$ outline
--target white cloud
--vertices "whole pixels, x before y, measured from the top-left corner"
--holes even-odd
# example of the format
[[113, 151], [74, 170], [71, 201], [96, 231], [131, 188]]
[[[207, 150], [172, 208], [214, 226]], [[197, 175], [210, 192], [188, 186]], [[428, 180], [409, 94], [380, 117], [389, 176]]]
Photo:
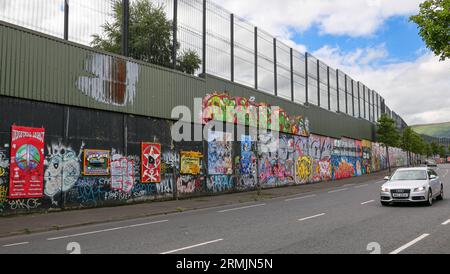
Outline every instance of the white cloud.
[[418, 11], [418, 5], [424, 0], [313, 0], [286, 0], [282, 1], [262, 0], [214, 0], [219, 4], [225, 7], [231, 11], [244, 17], [250, 20], [257, 25], [276, 35], [289, 38], [293, 30], [300, 32], [309, 29], [312, 25], [317, 25], [321, 33], [337, 35], [347, 35], [355, 37], [362, 36], [369, 36], [375, 33], [382, 25], [387, 18], [394, 16], [401, 16], [410, 15]]
[[408, 124], [433, 123], [450, 121], [450, 60], [442, 62], [431, 53], [427, 52], [414, 61], [391, 64], [372, 65], [382, 59], [387, 57], [383, 44], [373, 48], [369, 48], [357, 49], [352, 52], [343, 52], [341, 49], [329, 46], [324, 46], [313, 54], [331, 66], [338, 68], [344, 71], [353, 78], [365, 84], [371, 89], [375, 90], [386, 99], [387, 105], [402, 117]]

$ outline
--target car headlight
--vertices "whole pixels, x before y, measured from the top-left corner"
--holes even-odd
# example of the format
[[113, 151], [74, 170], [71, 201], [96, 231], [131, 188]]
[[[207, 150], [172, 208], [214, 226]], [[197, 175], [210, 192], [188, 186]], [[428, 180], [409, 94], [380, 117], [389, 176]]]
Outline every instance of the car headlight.
[[389, 189], [386, 187], [382, 187], [381, 190], [383, 192], [389, 192]]
[[426, 190], [426, 187], [422, 187], [414, 189], [414, 192], [422, 192]]

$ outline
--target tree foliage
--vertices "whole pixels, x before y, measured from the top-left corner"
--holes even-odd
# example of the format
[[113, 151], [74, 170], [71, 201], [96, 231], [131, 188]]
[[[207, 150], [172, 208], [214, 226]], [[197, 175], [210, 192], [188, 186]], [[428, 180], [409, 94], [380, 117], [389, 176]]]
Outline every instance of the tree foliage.
[[420, 4], [419, 14], [410, 17], [410, 20], [414, 22], [418, 25], [420, 35], [429, 49], [433, 51], [438, 57], [439, 55], [441, 62], [450, 57], [450, 0], [428, 0]]
[[382, 144], [386, 149], [388, 162], [389, 171], [391, 172], [391, 169], [389, 161], [389, 147], [395, 147], [399, 146], [401, 142], [400, 139], [400, 135], [397, 130], [395, 126], [395, 121], [391, 118], [389, 117], [385, 114], [384, 113], [378, 121], [377, 126], [377, 138], [378, 142]]
[[[147, 0], [138, 0], [132, 2], [129, 9], [129, 56], [135, 59], [166, 67], [173, 67], [173, 34], [172, 21], [167, 19], [162, 5], [156, 5]], [[105, 36], [95, 34], [91, 43], [93, 47], [117, 54], [121, 54], [122, 23], [123, 13], [121, 0], [115, 0], [112, 2], [113, 8], [113, 17], [112, 22], [106, 22], [102, 27]], [[176, 68], [181, 71], [190, 74], [194, 74], [196, 70], [200, 68], [201, 61], [197, 53], [192, 50], [185, 50], [178, 54], [176, 62]], [[177, 42], [176, 49], [178, 50], [180, 46]]]

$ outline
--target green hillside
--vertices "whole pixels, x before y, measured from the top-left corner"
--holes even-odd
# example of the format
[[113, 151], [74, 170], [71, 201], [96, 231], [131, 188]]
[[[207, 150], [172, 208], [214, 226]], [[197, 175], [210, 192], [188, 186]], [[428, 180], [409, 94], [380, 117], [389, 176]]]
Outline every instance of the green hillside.
[[433, 124], [423, 125], [418, 125], [412, 126], [413, 130], [420, 134], [423, 134], [434, 137], [445, 137], [450, 138], [450, 122], [446, 122], [448, 123]]

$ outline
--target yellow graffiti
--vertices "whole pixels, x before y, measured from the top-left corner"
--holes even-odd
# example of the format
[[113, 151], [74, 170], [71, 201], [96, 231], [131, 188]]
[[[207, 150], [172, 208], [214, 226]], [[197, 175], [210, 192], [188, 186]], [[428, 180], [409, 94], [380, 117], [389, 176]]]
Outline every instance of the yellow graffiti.
[[180, 172], [181, 174], [198, 175], [200, 174], [201, 166], [200, 160], [203, 156], [201, 152], [181, 152], [181, 167]]
[[0, 186], [0, 203], [3, 203], [7, 201], [7, 187], [5, 186]]
[[5, 175], [5, 171], [3, 167], [0, 167], [0, 177], [1, 177]]
[[313, 167], [311, 158], [306, 156], [303, 156], [299, 158], [296, 163], [296, 175], [299, 180], [300, 178], [300, 181], [304, 182], [308, 181], [311, 176]]

